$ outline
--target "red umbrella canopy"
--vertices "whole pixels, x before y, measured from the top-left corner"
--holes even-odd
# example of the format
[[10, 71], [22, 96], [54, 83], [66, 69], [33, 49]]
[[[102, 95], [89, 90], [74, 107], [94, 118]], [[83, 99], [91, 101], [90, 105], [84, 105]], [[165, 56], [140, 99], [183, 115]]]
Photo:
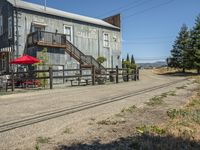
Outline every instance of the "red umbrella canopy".
[[33, 64], [41, 62], [40, 61], [40, 60], [34, 57], [28, 55], [24, 55], [21, 57], [17, 58], [9, 63], [12, 64]]

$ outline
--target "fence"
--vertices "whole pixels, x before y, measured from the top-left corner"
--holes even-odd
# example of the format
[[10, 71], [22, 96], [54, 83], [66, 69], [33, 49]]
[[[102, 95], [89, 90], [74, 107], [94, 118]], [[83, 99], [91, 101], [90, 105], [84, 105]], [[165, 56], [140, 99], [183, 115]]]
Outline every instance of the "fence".
[[[121, 79], [121, 81], [127, 82], [131, 80], [135, 80], [135, 81], [139, 80], [139, 70], [137, 69], [131, 71], [127, 69], [118, 68], [118, 66], [115, 67], [117, 68], [106, 68], [106, 73], [104, 69], [103, 73], [97, 74], [94, 66], [93, 66], [89, 68], [73, 69], [69, 69], [55, 70], [51, 67], [48, 68], [50, 69], [44, 70], [40, 70], [21, 72], [11, 72], [9, 78], [7, 78], [7, 81], [5, 85], [5, 83], [1, 83], [1, 79], [0, 82], [0, 89], [2, 89], [4, 84], [5, 86], [3, 87], [7, 90], [10, 89], [13, 91], [15, 90], [15, 86], [16, 84], [19, 80], [23, 80], [24, 82], [22, 83], [27, 84], [33, 84], [33, 85], [37, 84], [36, 82], [32, 82], [30, 81], [43, 80], [45, 81], [48, 80], [48, 84], [50, 89], [53, 89], [54, 84], [53, 81], [57, 79], [61, 79], [64, 84], [67, 81], [71, 81], [71, 85], [72, 85], [72, 81], [80, 79], [87, 79], [87, 83], [89, 83], [89, 81], [92, 85], [99, 84], [103, 84], [109, 80], [110, 82], [119, 83]], [[22, 77], [21, 75], [28, 75]], [[42, 76], [38, 75], [42, 73]]]

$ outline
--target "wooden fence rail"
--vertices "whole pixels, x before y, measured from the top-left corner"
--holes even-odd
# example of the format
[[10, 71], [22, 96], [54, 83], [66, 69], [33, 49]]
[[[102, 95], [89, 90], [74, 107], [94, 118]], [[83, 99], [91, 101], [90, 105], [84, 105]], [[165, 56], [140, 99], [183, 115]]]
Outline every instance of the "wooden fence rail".
[[[68, 79], [89, 78], [90, 78], [92, 82], [92, 85], [95, 85], [97, 81], [97, 79], [101, 78], [105, 78], [106, 81], [109, 77], [109, 80], [112, 82], [119, 83], [119, 79], [123, 79], [123, 81], [127, 82], [131, 79], [136, 81], [139, 80], [139, 69], [136, 69], [131, 72], [128, 69], [124, 68], [119, 68], [117, 65], [116, 68], [106, 68], [106, 72], [102, 72], [101, 74], [97, 74], [95, 67], [88, 68], [74, 69], [68, 69], [56, 70], [51, 67], [48, 68], [50, 69], [42, 70], [27, 71], [21, 72], [12, 72], [10, 73], [10, 77], [8, 80], [10, 84], [9, 85], [11, 90], [14, 91], [15, 89], [15, 84], [19, 79], [22, 80], [47, 80], [48, 78], [49, 82], [49, 85], [50, 89], [53, 89], [53, 80], [56, 79], [62, 79], [64, 84]], [[71, 72], [78, 72], [81, 74], [73, 74], [65, 75]], [[88, 71], [91, 73], [89, 74], [82, 74], [83, 71]], [[55, 73], [60, 73], [58, 72], [62, 72], [62, 75], [55, 75]], [[42, 73], [46, 74], [43, 76], [39, 76], [39, 74], [43, 74]], [[22, 77], [19, 75], [28, 75], [23, 77]], [[6, 90], [7, 92], [8, 85], [7, 83]], [[1, 82], [0, 84], [0, 89], [1, 87]]]

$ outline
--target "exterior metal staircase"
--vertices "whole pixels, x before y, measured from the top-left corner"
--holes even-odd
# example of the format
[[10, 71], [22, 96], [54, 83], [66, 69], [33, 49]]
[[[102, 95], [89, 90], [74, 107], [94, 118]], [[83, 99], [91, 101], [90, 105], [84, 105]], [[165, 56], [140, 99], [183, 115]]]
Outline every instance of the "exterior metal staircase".
[[100, 64], [93, 56], [87, 55], [86, 55], [82, 52], [74, 45], [66, 39], [66, 35], [64, 34], [55, 33], [43, 31], [36, 31], [38, 32], [34, 32], [28, 35], [27, 39], [27, 43], [28, 47], [36, 45], [44, 46], [49, 47], [53, 47], [64, 48], [67, 53], [77, 61], [79, 62], [82, 67], [86, 66], [94, 66], [97, 74], [100, 74], [101, 72], [105, 72], [106, 70], [103, 65]]

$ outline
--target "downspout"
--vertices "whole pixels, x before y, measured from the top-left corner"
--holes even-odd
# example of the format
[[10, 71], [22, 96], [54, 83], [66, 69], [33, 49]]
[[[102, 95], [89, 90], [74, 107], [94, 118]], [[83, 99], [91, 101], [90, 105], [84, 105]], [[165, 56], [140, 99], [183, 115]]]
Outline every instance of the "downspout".
[[[16, 55], [14, 56], [19, 57], [19, 36], [18, 23], [18, 10], [16, 0], [14, 0], [15, 2], [15, 11], [16, 25], [16, 41], [14, 41], [14, 43], [16, 46]], [[16, 42], [16, 43], [15, 44], [15, 42]]]
[[98, 28], [98, 57], [100, 57], [100, 32]]

